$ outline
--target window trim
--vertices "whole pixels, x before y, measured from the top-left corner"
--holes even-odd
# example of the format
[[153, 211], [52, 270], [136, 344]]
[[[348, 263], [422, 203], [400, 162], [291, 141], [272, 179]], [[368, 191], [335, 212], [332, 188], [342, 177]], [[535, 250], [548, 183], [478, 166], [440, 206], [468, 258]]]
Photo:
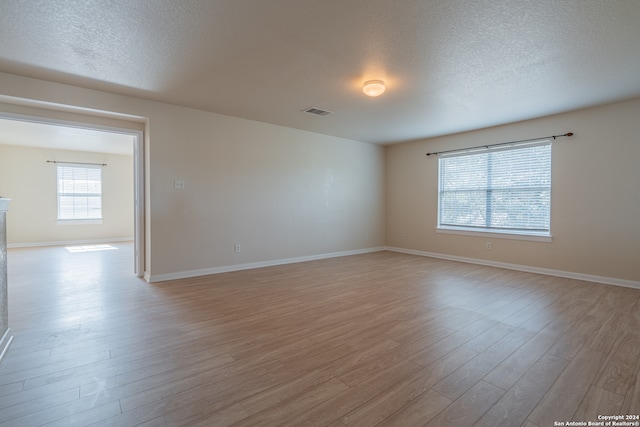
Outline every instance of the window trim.
[[[438, 162], [437, 216], [436, 233], [472, 236], [490, 238], [496, 238], [544, 242], [552, 242], [553, 239], [551, 223], [551, 204], [549, 207], [549, 231], [521, 230], [510, 229], [485, 228], [479, 227], [475, 229], [471, 227], [448, 225], [441, 225], [441, 200], [442, 188], [440, 162], [440, 158]], [[515, 143], [494, 148], [490, 146], [485, 147], [453, 152], [449, 154], [441, 154], [441, 158], [458, 157], [493, 152], [548, 145], [550, 150], [552, 150], [552, 142], [549, 138], [533, 142]], [[550, 202], [552, 197], [552, 181], [549, 185], [550, 197]], [[552, 155], [549, 160], [552, 162]]]
[[479, 237], [490, 238], [494, 238], [529, 241], [542, 242], [553, 242], [553, 234], [548, 235], [523, 233], [513, 233], [489, 231], [474, 231], [452, 227], [436, 227], [436, 233], [458, 235]]
[[97, 224], [101, 224], [103, 223], [103, 219], [57, 219], [56, 222], [57, 225], [84, 225]]

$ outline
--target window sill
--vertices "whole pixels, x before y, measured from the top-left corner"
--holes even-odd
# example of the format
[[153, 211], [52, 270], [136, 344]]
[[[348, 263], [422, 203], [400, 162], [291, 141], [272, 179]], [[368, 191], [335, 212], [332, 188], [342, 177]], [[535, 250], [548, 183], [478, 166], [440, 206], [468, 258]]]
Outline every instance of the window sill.
[[470, 236], [490, 238], [495, 238], [516, 240], [520, 240], [540, 242], [545, 242], [549, 243], [552, 242], [552, 235], [521, 234], [511, 233], [503, 233], [491, 231], [475, 231], [453, 228], [437, 228], [436, 231], [438, 233]]
[[73, 220], [57, 220], [57, 225], [83, 225], [100, 224], [104, 223], [102, 219], [75, 219]]

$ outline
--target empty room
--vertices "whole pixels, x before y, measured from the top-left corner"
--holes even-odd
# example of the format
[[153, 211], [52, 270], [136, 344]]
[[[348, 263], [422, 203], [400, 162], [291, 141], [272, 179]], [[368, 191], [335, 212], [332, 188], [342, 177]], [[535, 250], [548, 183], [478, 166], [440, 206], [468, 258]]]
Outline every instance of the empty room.
[[531, 427], [566, 426], [640, 426], [640, 2], [636, 0], [446, 1], [333, 0], [35, 1], [1, 0], [0, 11], [0, 426], [482, 426]]

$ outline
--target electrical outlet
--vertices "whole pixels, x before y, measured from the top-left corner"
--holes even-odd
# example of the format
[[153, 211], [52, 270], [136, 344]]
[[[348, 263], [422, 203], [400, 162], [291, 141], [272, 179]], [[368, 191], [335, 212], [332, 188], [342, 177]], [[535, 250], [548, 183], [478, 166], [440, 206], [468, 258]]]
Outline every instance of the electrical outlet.
[[492, 248], [492, 243], [490, 242], [486, 242], [485, 245], [485, 249], [487, 250], [491, 250]]
[[239, 244], [235, 244], [234, 248], [234, 252], [237, 253], [241, 252], [241, 245]]
[[175, 181], [174, 179], [174, 189], [180, 190], [185, 189], [185, 181], [176, 179]]

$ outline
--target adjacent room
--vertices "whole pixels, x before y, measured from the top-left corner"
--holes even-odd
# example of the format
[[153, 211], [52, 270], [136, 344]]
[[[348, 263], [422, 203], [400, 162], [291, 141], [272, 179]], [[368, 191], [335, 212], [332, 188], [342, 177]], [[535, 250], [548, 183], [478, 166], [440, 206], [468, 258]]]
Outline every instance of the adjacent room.
[[129, 426], [353, 426], [499, 426], [640, 425], [640, 53], [640, 3], [635, 0], [495, 1], [211, 1], [207, 0], [87, 3], [72, 1], [4, 2], [0, 7], [0, 69], [0, 426], [80, 425]]
[[3, 194], [10, 194], [19, 203], [11, 205], [12, 219], [7, 225], [7, 236], [8, 248], [123, 241], [134, 241], [133, 178], [133, 136], [100, 130], [69, 127], [57, 124], [32, 122], [6, 118], [0, 120], [0, 170], [2, 170]]

